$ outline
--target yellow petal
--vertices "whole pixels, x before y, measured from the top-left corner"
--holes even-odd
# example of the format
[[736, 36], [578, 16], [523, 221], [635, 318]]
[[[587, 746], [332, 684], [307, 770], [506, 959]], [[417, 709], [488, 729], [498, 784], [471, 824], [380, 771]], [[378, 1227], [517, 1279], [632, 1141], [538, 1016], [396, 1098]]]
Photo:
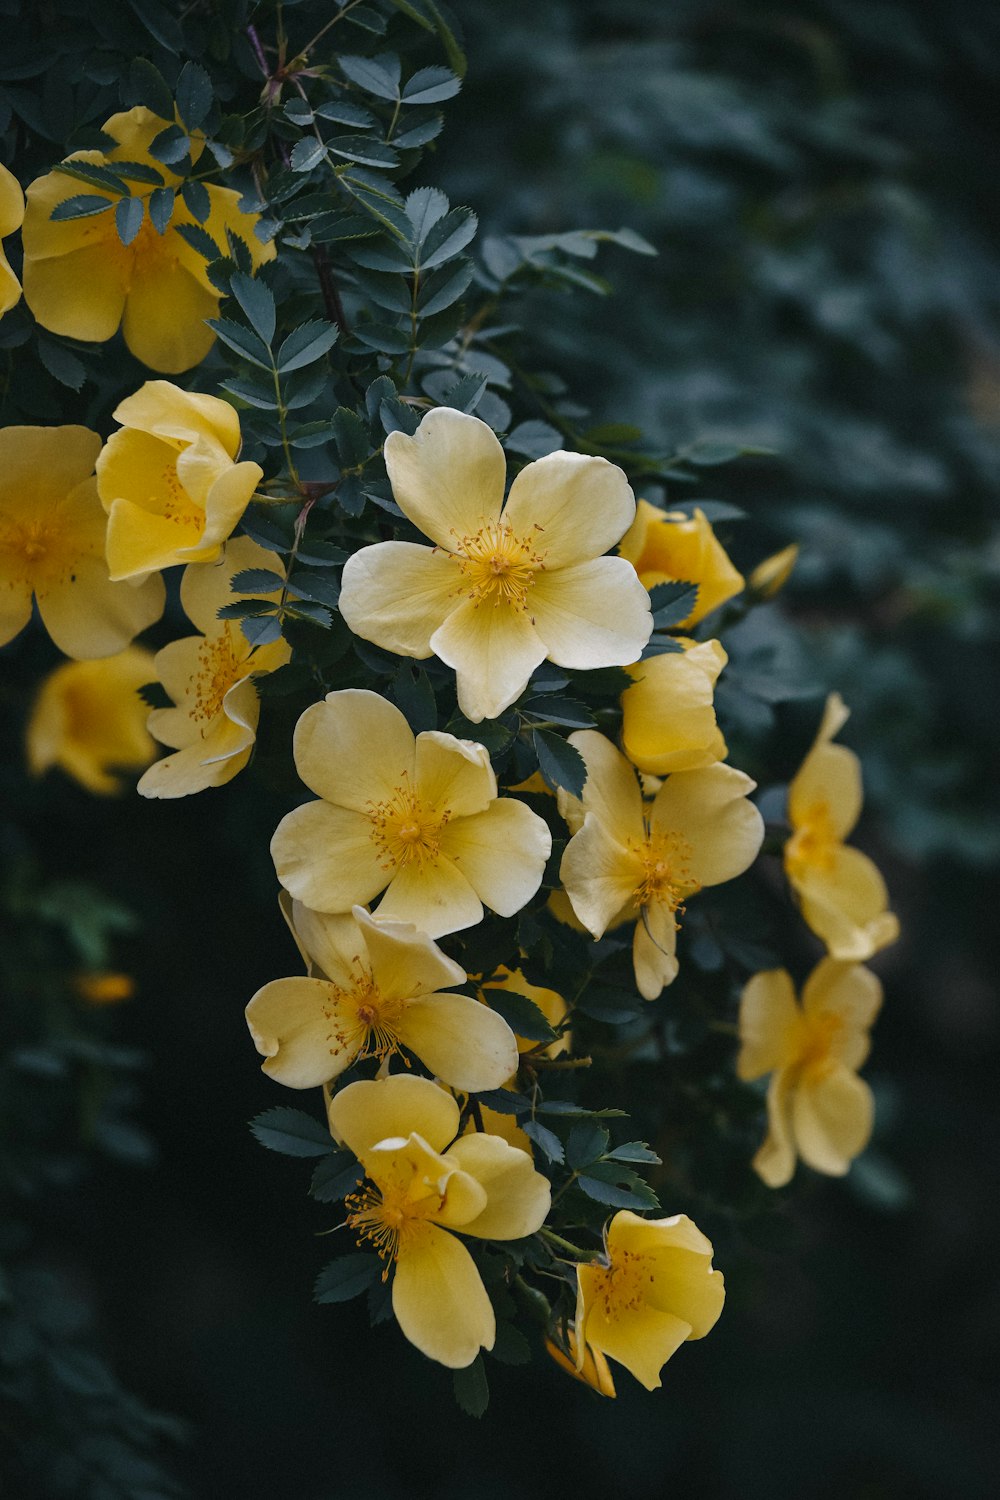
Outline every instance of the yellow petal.
[[520, 536], [538, 529], [537, 550], [544, 555], [545, 569], [562, 569], [597, 558], [618, 542], [635, 518], [635, 498], [623, 471], [603, 458], [559, 451], [527, 464], [513, 481], [502, 519]]
[[[128, 287], [127, 268], [99, 242], [47, 259], [30, 258], [26, 249], [23, 273], [24, 296], [37, 321], [52, 332], [90, 342], [102, 342], [112, 338], [121, 323]], [[68, 178], [71, 196], [78, 185]]]
[[613, 1377], [604, 1354], [586, 1345], [578, 1346], [574, 1327], [570, 1325], [567, 1331], [567, 1347], [565, 1351], [555, 1343], [551, 1336], [547, 1336], [545, 1342], [546, 1351], [565, 1373], [589, 1386], [602, 1396], [615, 1398], [616, 1394]]
[[842, 745], [820, 744], [810, 751], [789, 787], [789, 819], [795, 829], [808, 822], [812, 809], [818, 805], [827, 810], [832, 832], [837, 839], [845, 839], [855, 826], [861, 811], [863, 796], [860, 762], [854, 752]]
[[484, 811], [496, 797], [497, 785], [487, 751], [481, 744], [437, 731], [426, 731], [416, 736], [415, 783], [417, 795], [423, 805], [451, 818], [461, 818]]
[[664, 903], [653, 903], [639, 913], [633, 937], [633, 962], [637, 988], [646, 1000], [656, 999], [665, 987], [673, 983], [679, 970], [676, 954], [677, 922], [672, 910]]
[[874, 1102], [869, 1086], [848, 1067], [838, 1065], [813, 1077], [806, 1069], [792, 1100], [792, 1123], [799, 1156], [815, 1170], [831, 1175], [845, 1175], [853, 1159], [864, 1149], [870, 1139], [874, 1118]]
[[622, 695], [623, 724], [622, 729], [623, 748], [631, 761], [643, 771], [661, 776], [678, 771], [700, 769], [726, 757], [727, 747], [717, 725], [713, 701], [715, 681], [728, 658], [717, 641], [706, 641], [683, 653], [663, 653], [629, 668], [635, 684]]
[[499, 798], [480, 813], [451, 820], [442, 829], [440, 843], [442, 851], [454, 864], [484, 904], [503, 917], [511, 917], [524, 906], [538, 890], [551, 849], [551, 835], [545, 822], [523, 803], [511, 798]]
[[305, 804], [286, 815], [279, 824], [270, 844], [278, 880], [294, 897], [317, 912], [347, 912], [356, 904], [366, 904], [384, 888], [389, 875], [380, 863], [377, 848], [371, 839], [371, 821], [366, 815], [319, 801]]
[[142, 769], [152, 760], [156, 750], [145, 726], [147, 711], [137, 689], [154, 678], [153, 654], [139, 648], [131, 648], [117, 655], [94, 661], [67, 662], [56, 668], [43, 682], [30, 715], [26, 733], [28, 764], [35, 775], [56, 764], [94, 794], [111, 795], [124, 789], [123, 781], [112, 773], [113, 769]]
[[[356, 980], [358, 961], [366, 953], [365, 932], [359, 930], [359, 923], [355, 915], [315, 912], [298, 901], [290, 901], [285, 892], [278, 899], [311, 976], [329, 979], [347, 988]], [[363, 912], [359, 906], [354, 912]]]
[[795, 1144], [791, 1120], [791, 1113], [794, 1095], [794, 1072], [790, 1070], [779, 1070], [772, 1077], [767, 1093], [768, 1135], [752, 1160], [752, 1166], [767, 1186], [777, 1188], [786, 1185], [794, 1175], [796, 1156]]
[[435, 860], [401, 866], [393, 875], [376, 914], [379, 919], [389, 918], [413, 924], [434, 938], [475, 925], [482, 920], [483, 912], [482, 904], [466, 878], [449, 859], [440, 854]]
[[462, 1226], [462, 1233], [486, 1239], [507, 1240], [524, 1238], [536, 1232], [544, 1222], [551, 1203], [551, 1189], [548, 1180], [535, 1170], [530, 1156], [492, 1134], [476, 1133], [462, 1136], [448, 1152], [448, 1160], [455, 1162], [486, 1188], [487, 1204], [479, 1215]]
[[764, 826], [759, 810], [746, 799], [756, 785], [748, 776], [732, 767], [719, 763], [701, 770], [680, 773], [670, 776], [656, 795], [650, 811], [651, 824], [655, 832], [678, 834], [691, 847], [687, 862], [691, 878], [701, 886], [714, 885], [736, 877], [754, 862], [763, 840]]
[[802, 1020], [791, 977], [784, 969], [760, 972], [753, 976], [743, 989], [740, 1005], [739, 1022], [741, 1049], [737, 1062], [737, 1073], [741, 1079], [752, 1080], [776, 1069], [791, 1065], [799, 1056], [803, 1038]]
[[[263, 470], [256, 463], [243, 462], [232, 465], [219, 475], [212, 485], [206, 500], [205, 521], [203, 533], [195, 546], [178, 549], [180, 561], [190, 556], [191, 561], [207, 561], [217, 557], [221, 548], [241, 519], [263, 475]], [[273, 553], [271, 565], [273, 571]]]
[[[281, 559], [244, 535], [229, 541], [222, 557], [213, 562], [187, 565], [182, 575], [180, 589], [181, 604], [189, 620], [206, 636], [218, 632], [220, 625], [218, 611], [222, 606], [233, 603], [240, 596], [232, 591], [231, 580], [236, 574], [247, 569], [264, 569], [281, 574], [283, 570]], [[233, 637], [238, 647], [245, 645], [244, 655], [250, 655], [250, 646], [239, 630]], [[276, 601], [279, 596], [277, 591], [269, 595], [258, 596]]]
[[524, 691], [533, 670], [546, 658], [546, 648], [536, 632], [527, 614], [506, 606], [467, 599], [451, 612], [429, 642], [435, 654], [456, 672], [459, 708], [472, 723], [499, 716]]
[[245, 1015], [257, 1051], [266, 1059], [261, 1070], [289, 1088], [302, 1089], [317, 1087], [335, 1078], [354, 1060], [363, 1039], [363, 1029], [358, 1027], [356, 1015], [342, 1001], [330, 983], [314, 978], [297, 977], [272, 981], [258, 990], [247, 1005]]
[[392, 1290], [393, 1310], [402, 1332], [422, 1353], [450, 1368], [463, 1368], [473, 1362], [481, 1348], [492, 1349], [495, 1339], [495, 1314], [470, 1253], [449, 1233], [428, 1223], [410, 1234], [400, 1248]]
[[626, 1210], [616, 1214], [607, 1231], [607, 1248], [613, 1262], [620, 1253], [643, 1257], [644, 1297], [660, 1311], [673, 1313], [691, 1326], [690, 1339], [701, 1339], [713, 1328], [721, 1313], [725, 1294], [723, 1276], [711, 1266], [713, 1248], [709, 1240], [685, 1214], [657, 1220], [646, 1220]]
[[178, 554], [179, 547], [196, 545], [202, 529], [203, 519], [193, 512], [173, 517], [155, 514], [125, 498], [118, 498], [112, 502], [108, 516], [107, 555], [111, 579], [116, 582], [144, 576], [182, 561]]
[[635, 662], [649, 638], [653, 626], [648, 594], [629, 563], [619, 558], [602, 558], [552, 572], [538, 571], [527, 605], [536, 631], [545, 646], [549, 660], [572, 669], [589, 669]]
[[0, 428], [0, 511], [27, 519], [43, 508], [54, 507], [93, 473], [102, 442], [97, 434], [82, 426], [65, 425], [56, 427], [12, 426]]
[[414, 1218], [429, 1219], [448, 1228], [461, 1227], [479, 1214], [486, 1203], [486, 1190], [445, 1156], [435, 1152], [419, 1133], [413, 1132], [406, 1138], [390, 1138], [375, 1144], [364, 1158], [367, 1171], [383, 1192], [396, 1190], [410, 1209], [419, 1208], [424, 1212], [409, 1215], [412, 1227]]
[[431, 638], [458, 604], [457, 584], [460, 576], [456, 563], [446, 554], [411, 542], [389, 541], [362, 548], [349, 558], [343, 569], [339, 610], [352, 632], [399, 655], [422, 659], [432, 655]]
[[[584, 759], [587, 771], [578, 826], [582, 826], [584, 813], [590, 812], [622, 842], [643, 840], [643, 812], [641, 791], [633, 768], [605, 736], [594, 731], [575, 731], [568, 739]], [[564, 793], [558, 795], [558, 805], [564, 818], [571, 809], [564, 810]], [[573, 820], [567, 818], [574, 833]]]
[[415, 1131], [427, 1142], [432, 1150], [441, 1152], [453, 1141], [458, 1131], [460, 1112], [454, 1097], [429, 1079], [398, 1073], [385, 1079], [356, 1081], [336, 1093], [330, 1102], [329, 1117], [333, 1133], [360, 1159], [367, 1157], [376, 1144], [389, 1138], [406, 1139]]
[[[443, 952], [424, 931], [407, 922], [373, 918], [362, 906], [354, 906], [351, 920], [354, 924], [353, 949], [357, 953], [359, 934], [369, 960], [374, 979], [381, 993], [387, 998], [411, 999], [464, 983], [467, 977], [463, 968]], [[328, 922], [335, 919], [311, 915], [318, 921]]]
[[325, 700], [308, 708], [300, 717], [294, 735], [294, 757], [299, 776], [311, 790], [328, 801], [367, 816], [373, 804], [389, 800], [414, 777], [415, 738], [400, 710], [376, 693], [358, 688], [329, 693]]
[[25, 203], [24, 195], [18, 181], [6, 167], [0, 164], [0, 238], [5, 238], [19, 227], [23, 219]]
[[[229, 730], [222, 728], [220, 744], [211, 737], [180, 749], [155, 763], [139, 781], [137, 789], [141, 796], [156, 799], [175, 799], [227, 784], [247, 765], [252, 751], [252, 742], [241, 749], [232, 747], [231, 725]], [[156, 734], [157, 726], [151, 722], [151, 729]]]
[[830, 1014], [840, 1022], [831, 1044], [831, 1054], [851, 1069], [858, 1069], [867, 1057], [870, 1045], [868, 1031], [878, 1014], [882, 1001], [882, 986], [877, 977], [868, 969], [858, 964], [846, 963], [827, 957], [820, 961], [807, 980], [802, 993], [803, 1012], [810, 1020]]
[[588, 813], [582, 829], [569, 841], [561, 862], [560, 877], [576, 915], [595, 938], [600, 938], [626, 903], [631, 899], [642, 878], [642, 867], [637, 855], [611, 834], [593, 813]]
[[415, 999], [406, 1006], [396, 1028], [400, 1040], [442, 1081], [463, 1091], [474, 1092], [499, 1088], [517, 1068], [517, 1048], [513, 1033], [499, 1015], [469, 997], [450, 993], [436, 993]]
[[490, 428], [477, 418], [442, 406], [426, 413], [412, 437], [398, 431], [389, 435], [383, 448], [386, 466], [396, 503], [416, 526], [442, 548], [453, 550], [462, 537], [476, 533], [485, 522], [499, 519], [506, 476], [506, 462], [501, 445]]
[[184, 390], [168, 381], [149, 380], [139, 390], [118, 404], [113, 416], [123, 427], [140, 431], [172, 443], [179, 450], [183, 445], [194, 444], [201, 437], [213, 438], [232, 459], [236, 457], [241, 439], [238, 414], [230, 404], [218, 397]]
[[[690, 1335], [690, 1325], [681, 1319], [644, 1304], [634, 1310], [620, 1310], [610, 1317], [599, 1296], [591, 1303], [585, 1303], [587, 1310], [584, 1320], [577, 1318], [577, 1328], [582, 1327], [585, 1342], [620, 1363], [648, 1390], [660, 1388], [660, 1369]], [[585, 1297], [594, 1277], [592, 1266], [582, 1265], [577, 1270]]]
[[887, 911], [888, 893], [882, 876], [870, 858], [857, 849], [839, 845], [833, 852], [828, 868], [811, 867], [799, 872], [788, 871], [790, 880], [799, 898], [804, 919], [816, 934], [824, 940], [832, 957], [851, 962], [863, 962], [898, 938], [899, 926], [895, 915]]
[[690, 518], [678, 513], [666, 513], [640, 499], [634, 524], [622, 540], [618, 551], [633, 563], [646, 588], [671, 580], [692, 582], [698, 585], [699, 591], [695, 609], [680, 626], [691, 627], [743, 588], [743, 579], [716, 538], [710, 524], [699, 508]]
[[154, 370], [175, 374], [192, 368], [203, 360], [215, 341], [215, 336], [204, 320], [218, 316], [220, 298], [217, 292], [206, 290], [183, 265], [163, 255], [155, 258], [147, 265], [143, 257], [137, 255], [135, 269], [126, 293], [123, 320], [123, 332], [127, 346], [138, 359]]

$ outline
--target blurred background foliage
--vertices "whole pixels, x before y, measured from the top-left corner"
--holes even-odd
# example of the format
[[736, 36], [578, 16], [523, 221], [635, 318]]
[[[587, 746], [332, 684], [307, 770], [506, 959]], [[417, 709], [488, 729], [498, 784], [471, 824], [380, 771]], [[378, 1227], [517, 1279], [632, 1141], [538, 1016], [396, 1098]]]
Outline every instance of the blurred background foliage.
[[[710, 1340], [682, 1352], [655, 1399], [630, 1386], [604, 1405], [551, 1368], [495, 1370], [492, 1410], [480, 1426], [455, 1412], [449, 1389], [391, 1329], [370, 1333], [360, 1309], [309, 1306], [323, 1223], [282, 1162], [258, 1152], [243, 1122], [275, 1099], [242, 1032], [241, 1003], [292, 952], [274, 917], [271, 872], [259, 857], [276, 819], [255, 784], [173, 805], [95, 802], [57, 778], [25, 795], [15, 775], [3, 787], [18, 803], [18, 829], [5, 850], [10, 994], [32, 963], [32, 941], [58, 942], [66, 972], [107, 962], [136, 972], [138, 998], [112, 1015], [87, 1016], [76, 996], [49, 996], [73, 1018], [64, 1066], [94, 1076], [72, 1035], [103, 1030], [147, 1054], [140, 1119], [159, 1146], [156, 1170], [142, 1170], [119, 1094], [135, 1058], [102, 1053], [115, 1129], [89, 1137], [86, 1164], [42, 1170], [55, 1206], [33, 1231], [43, 1274], [89, 1307], [80, 1329], [142, 1401], [194, 1422], [189, 1442], [160, 1456], [171, 1477], [145, 1467], [157, 1421], [112, 1385], [78, 1420], [111, 1427], [94, 1474], [61, 1491], [39, 1456], [12, 1473], [10, 1494], [170, 1495], [181, 1481], [197, 1496], [285, 1497], [602, 1495], [899, 1499], [992, 1495], [998, 1456], [989, 1385], [995, 1378], [998, 1111], [996, 975], [998, 467], [1000, 432], [998, 184], [992, 140], [1000, 53], [1000, 15], [974, 0], [934, 8], [909, 0], [778, 0], [762, 6], [683, 0], [533, 0], [532, 6], [463, 0], [450, 11], [463, 30], [470, 71], [428, 167], [436, 184], [480, 213], [483, 236], [540, 235], [621, 223], [656, 245], [657, 259], [604, 251], [608, 296], [526, 296], [524, 365], [552, 371], [540, 398], [585, 403], [592, 423], [634, 423], [665, 451], [767, 449], [715, 468], [713, 494], [753, 517], [722, 529], [738, 566], [797, 539], [803, 552], [781, 606], [757, 610], [728, 635], [737, 686], [718, 700], [737, 765], [742, 735], [792, 772], [809, 739], [820, 685], [838, 687], [855, 713], [846, 736], [864, 755], [870, 810], [862, 835], [888, 876], [905, 937], [877, 963], [888, 987], [869, 1074], [880, 1100], [876, 1144], [843, 1185], [808, 1180], [733, 1269], [727, 1313]], [[82, 953], [58, 901], [68, 882], [91, 881], [142, 918], [137, 933], [107, 928], [114, 956]], [[183, 9], [232, 37], [245, 18], [238, 2], [182, 8], [130, 0], [107, 50], [155, 48], [143, 27]], [[39, 668], [34, 648], [13, 649], [4, 750], [16, 758], [23, 700]], [[804, 695], [772, 706], [739, 691], [739, 674], [779, 661]], [[46, 936], [31, 935], [17, 895], [31, 881], [50, 891]], [[4, 1107], [39, 1081], [30, 1051], [27, 1082], [4, 1075]], [[86, 5], [42, 7], [86, 33]], [[13, 1225], [24, 1173], [4, 1188], [4, 1217]], [[0, 0], [0, 13], [24, 27], [29, 6]], [[0, 1353], [19, 1348], [0, 1321]]]

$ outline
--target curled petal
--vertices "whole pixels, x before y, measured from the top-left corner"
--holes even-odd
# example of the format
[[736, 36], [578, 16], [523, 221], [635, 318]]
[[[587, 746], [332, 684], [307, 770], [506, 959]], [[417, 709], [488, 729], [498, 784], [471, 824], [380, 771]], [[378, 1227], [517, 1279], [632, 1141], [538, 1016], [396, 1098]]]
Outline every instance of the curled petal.
[[464, 1135], [448, 1152], [448, 1159], [455, 1161], [486, 1188], [487, 1200], [485, 1208], [477, 1217], [462, 1226], [462, 1233], [486, 1239], [507, 1240], [523, 1238], [536, 1232], [544, 1222], [551, 1203], [551, 1189], [547, 1179], [535, 1170], [530, 1156], [495, 1136], [482, 1133]]
[[405, 1074], [398, 1074], [379, 1080], [364, 1080], [350, 1084], [334, 1095], [329, 1106], [329, 1119], [334, 1134], [361, 1160], [365, 1159], [376, 1144], [389, 1138], [406, 1139], [416, 1131], [434, 1151], [441, 1152], [453, 1141], [458, 1131], [460, 1112], [454, 1096], [428, 1079]]

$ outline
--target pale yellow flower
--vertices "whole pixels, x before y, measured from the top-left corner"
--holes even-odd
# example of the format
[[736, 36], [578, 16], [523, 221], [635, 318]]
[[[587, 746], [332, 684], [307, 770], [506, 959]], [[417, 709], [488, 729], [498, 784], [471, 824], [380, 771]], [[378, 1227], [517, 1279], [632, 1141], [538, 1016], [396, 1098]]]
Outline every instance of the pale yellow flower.
[[151, 763], [157, 750], [145, 726], [148, 709], [138, 690], [153, 680], [155, 672], [153, 653], [133, 646], [118, 655], [97, 660], [66, 662], [54, 669], [43, 681], [28, 721], [26, 739], [29, 767], [36, 776], [56, 765], [92, 793], [111, 796], [124, 790], [126, 784], [113, 770], [141, 770]]
[[348, 1200], [348, 1225], [386, 1261], [386, 1276], [392, 1268], [392, 1306], [403, 1335], [427, 1356], [453, 1369], [471, 1364], [481, 1349], [492, 1349], [496, 1333], [495, 1314], [472, 1257], [456, 1235], [501, 1241], [526, 1238], [542, 1226], [550, 1204], [550, 1183], [534, 1169], [531, 1158], [494, 1136], [479, 1133], [455, 1139], [461, 1114], [454, 1098], [428, 1079], [399, 1075], [382, 1080], [355, 1082], [333, 1096], [329, 1109], [331, 1131], [358, 1157], [370, 1182]]
[[[0, 241], [13, 233], [21, 224], [24, 215], [25, 201], [20, 185], [7, 168], [0, 164]], [[21, 287], [4, 254], [0, 244], [0, 319], [20, 301]]]
[[742, 772], [722, 763], [669, 776], [648, 804], [644, 803], [637, 775], [627, 760], [601, 733], [580, 730], [569, 737], [586, 762], [587, 780], [580, 801], [560, 791], [558, 805], [573, 834], [562, 858], [560, 876], [576, 916], [596, 939], [621, 922], [634, 921], [633, 958], [637, 988], [646, 999], [655, 999], [677, 976], [676, 940], [680, 914], [699, 889], [736, 878], [755, 860], [764, 836], [760, 812], [746, 799], [756, 784]]
[[[111, 338], [121, 324], [128, 349], [149, 367], [165, 373], [179, 373], [201, 362], [216, 339], [204, 320], [218, 316], [220, 295], [207, 276], [206, 259], [177, 232], [179, 226], [197, 223], [180, 194], [182, 179], [148, 152], [153, 139], [170, 124], [142, 106], [112, 116], [101, 129], [118, 143], [107, 151], [77, 151], [66, 161], [114, 169], [115, 163], [137, 162], [159, 173], [166, 188], [177, 189], [164, 233], [159, 233], [149, 214], [149, 200], [156, 184], [130, 180], [131, 194], [142, 201], [145, 210], [139, 232], [127, 247], [118, 236], [114, 208], [83, 218], [52, 220], [55, 206], [79, 194], [102, 195], [102, 190], [55, 169], [29, 185], [23, 228], [25, 298], [39, 323], [56, 334], [99, 343]], [[211, 210], [203, 227], [224, 254], [228, 254], [227, 226], [246, 243], [255, 267], [274, 258], [274, 244], [263, 244], [254, 233], [259, 218], [239, 210], [236, 190], [205, 183]], [[204, 143], [192, 140], [192, 157], [200, 155]]]
[[792, 1179], [797, 1155], [815, 1170], [831, 1175], [845, 1175], [852, 1160], [866, 1147], [872, 1131], [874, 1106], [870, 1088], [857, 1074], [870, 1052], [869, 1030], [883, 1001], [880, 982], [867, 968], [824, 957], [805, 983], [800, 1007], [791, 978], [784, 969], [757, 973], [744, 988], [740, 1010], [741, 1049], [736, 1068], [741, 1079], [750, 1080], [772, 1073], [767, 1096], [769, 1128], [767, 1137], [752, 1164], [767, 1186], [780, 1187]]
[[230, 582], [235, 574], [247, 568], [276, 568], [275, 555], [243, 536], [228, 544], [223, 560], [213, 564], [194, 564], [185, 569], [181, 582], [181, 602], [189, 619], [201, 634], [172, 641], [155, 656], [155, 674], [176, 706], [152, 711], [147, 725], [154, 736], [175, 752], [156, 762], [139, 781], [138, 790], [144, 797], [168, 799], [189, 795], [229, 782], [249, 761], [255, 741], [260, 705], [252, 674], [271, 672], [287, 662], [291, 651], [283, 639], [252, 649], [238, 621], [218, 620], [219, 607], [236, 601]]
[[108, 513], [107, 556], [112, 579], [133, 578], [176, 564], [214, 561], [242, 516], [264, 471], [254, 462], [235, 462], [241, 445], [240, 421], [233, 407], [217, 397], [180, 390], [170, 382], [150, 381], [118, 405], [113, 417], [123, 426], [108, 439], [96, 463], [100, 500]]
[[522, 693], [534, 669], [546, 658], [569, 669], [624, 665], [637, 659], [652, 629], [648, 597], [629, 563], [601, 555], [618, 540], [635, 515], [634, 497], [623, 472], [603, 459], [558, 451], [528, 465], [517, 475], [504, 505], [506, 462], [501, 445], [486, 423], [447, 407], [428, 412], [412, 437], [395, 431], [385, 443], [385, 459], [396, 502], [410, 521], [436, 544], [431, 548], [396, 540], [362, 548], [345, 564], [339, 610], [353, 631], [387, 650], [413, 658], [437, 656], [456, 671], [459, 707], [473, 723], [499, 715]]
[[546, 1352], [565, 1373], [589, 1386], [599, 1394], [614, 1399], [616, 1394], [612, 1373], [603, 1352], [584, 1345], [582, 1361], [578, 1364], [580, 1346], [576, 1334], [575, 1328], [571, 1323], [566, 1331], [567, 1348], [562, 1348], [551, 1335], [546, 1337], [545, 1344]]
[[696, 584], [699, 590], [695, 609], [676, 628], [690, 628], [742, 590], [744, 581], [719, 542], [703, 512], [696, 508], [691, 518], [680, 512], [665, 512], [641, 499], [637, 505], [635, 520], [619, 545], [620, 555], [632, 562], [645, 588], [650, 589], [664, 582], [684, 581]]
[[401, 711], [373, 691], [350, 689], [332, 693], [303, 713], [295, 730], [294, 753], [299, 776], [320, 799], [297, 808], [281, 821], [270, 846], [281, 885], [314, 911], [344, 912], [385, 892], [376, 915], [410, 921], [434, 938], [477, 924], [482, 918], [484, 904], [503, 917], [513, 916], [537, 891], [552, 844], [546, 823], [515, 798], [497, 798], [497, 782], [484, 746], [434, 730], [414, 736]]
[[898, 918], [887, 909], [888, 895], [884, 880], [870, 857], [844, 843], [860, 816], [863, 794], [860, 762], [852, 750], [830, 742], [846, 721], [849, 712], [838, 694], [830, 694], [815, 742], [789, 787], [788, 814], [793, 831], [784, 848], [785, 869], [807, 924], [826, 944], [833, 957], [847, 961], [862, 962], [899, 937]]
[[603, 1353], [624, 1366], [649, 1391], [661, 1386], [660, 1370], [684, 1341], [703, 1338], [713, 1327], [721, 1314], [725, 1296], [723, 1276], [711, 1266], [712, 1244], [684, 1214], [658, 1220], [645, 1220], [625, 1209], [615, 1215], [606, 1231], [604, 1261], [578, 1265], [578, 1298], [575, 1325], [578, 1369], [583, 1370], [586, 1350]]
[[15, 637], [30, 620], [33, 594], [43, 623], [56, 646], [67, 655], [81, 660], [117, 654], [162, 614], [165, 594], [162, 580], [157, 577], [134, 583], [111, 581], [105, 554], [107, 520], [98, 498], [93, 467], [102, 443], [98, 435], [81, 426], [39, 427], [13, 426], [0, 429], [0, 646]]
[[293, 902], [291, 919], [297, 939], [307, 956], [310, 977], [281, 979], [264, 985], [246, 1006], [246, 1019], [256, 1047], [265, 1058], [262, 1071], [291, 1088], [312, 1088], [330, 1082], [358, 1059], [374, 1056], [384, 1061], [405, 1047], [445, 1083], [471, 1092], [498, 1088], [517, 1066], [517, 1048], [513, 1032], [500, 1016], [468, 996], [444, 992], [466, 981], [466, 972], [411, 923], [376, 921], [359, 905], [351, 915], [318, 914]]
[[711, 639], [680, 652], [658, 654], [627, 668], [635, 683], [622, 694], [622, 745], [627, 756], [641, 771], [663, 777], [671, 772], [701, 769], [727, 757], [727, 746], [717, 723], [714, 706], [714, 688], [719, 675], [729, 658], [719, 642]]

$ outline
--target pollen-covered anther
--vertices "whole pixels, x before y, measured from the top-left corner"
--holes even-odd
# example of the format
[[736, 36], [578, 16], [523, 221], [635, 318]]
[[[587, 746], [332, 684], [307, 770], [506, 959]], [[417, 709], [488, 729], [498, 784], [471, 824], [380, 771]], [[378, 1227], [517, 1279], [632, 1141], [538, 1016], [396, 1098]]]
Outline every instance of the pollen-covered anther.
[[191, 718], [202, 725], [209, 725], [221, 710], [226, 693], [243, 676], [242, 663], [235, 647], [231, 628], [227, 623], [223, 633], [205, 638], [199, 650], [198, 668], [192, 683], [193, 703]]
[[378, 848], [384, 868], [395, 869], [413, 863], [423, 864], [436, 859], [440, 851], [440, 833], [450, 817], [450, 811], [427, 807], [411, 787], [408, 775], [404, 772], [399, 786], [395, 788], [391, 797], [379, 803], [369, 803], [369, 815], [371, 822], [371, 838]]
[[678, 834], [650, 832], [642, 845], [637, 848], [643, 872], [635, 892], [635, 902], [641, 907], [657, 904], [665, 905], [672, 911], [683, 910], [683, 902], [701, 887], [690, 873], [691, 845]]
[[[536, 551], [533, 536], [518, 536], [508, 523], [498, 521], [485, 523], [476, 533], [456, 538], [455, 560], [459, 563], [463, 576], [459, 591], [477, 603], [490, 601], [495, 607], [506, 606], [518, 611], [526, 611], [528, 594], [535, 580], [535, 573], [544, 568], [544, 553]], [[542, 530], [536, 525], [532, 531]]]
[[625, 1311], [640, 1311], [646, 1302], [646, 1290], [653, 1279], [651, 1271], [653, 1256], [617, 1249], [608, 1266], [598, 1271], [595, 1280], [596, 1299], [602, 1303], [606, 1316], [611, 1319]]

